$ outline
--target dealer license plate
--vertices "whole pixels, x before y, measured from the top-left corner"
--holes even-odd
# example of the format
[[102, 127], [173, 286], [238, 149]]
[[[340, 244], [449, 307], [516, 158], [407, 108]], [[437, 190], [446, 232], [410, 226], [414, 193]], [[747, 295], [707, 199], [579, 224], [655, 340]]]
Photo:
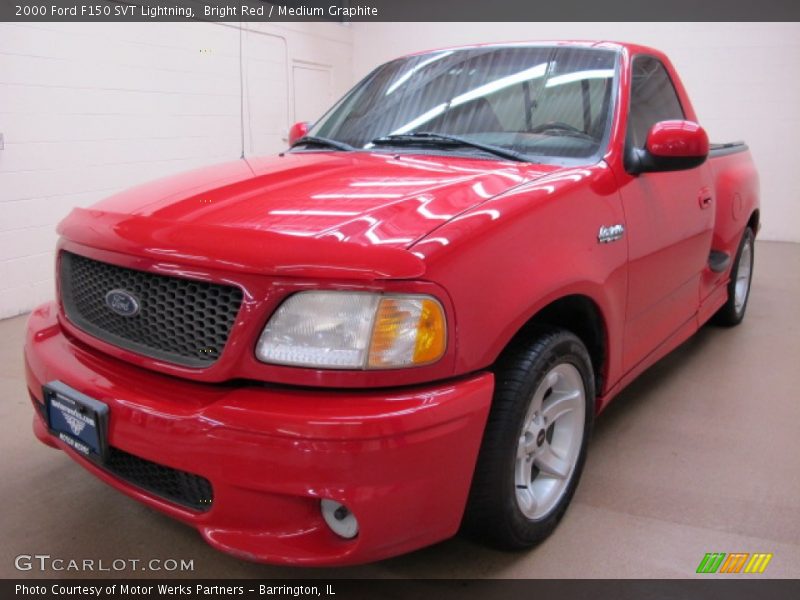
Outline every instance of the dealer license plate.
[[109, 410], [106, 404], [83, 394], [59, 381], [53, 381], [43, 386], [46, 414], [49, 428], [52, 434], [83, 455], [96, 460], [102, 460], [106, 453], [106, 444], [105, 435]]

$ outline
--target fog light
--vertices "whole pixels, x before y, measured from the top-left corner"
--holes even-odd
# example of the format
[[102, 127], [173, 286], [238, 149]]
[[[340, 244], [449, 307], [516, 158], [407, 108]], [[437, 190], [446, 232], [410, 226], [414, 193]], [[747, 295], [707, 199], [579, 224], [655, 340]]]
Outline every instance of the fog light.
[[323, 499], [321, 502], [321, 509], [322, 515], [327, 525], [331, 528], [334, 533], [343, 538], [348, 539], [354, 538], [358, 533], [358, 524], [357, 520], [353, 514], [345, 505], [330, 499]]

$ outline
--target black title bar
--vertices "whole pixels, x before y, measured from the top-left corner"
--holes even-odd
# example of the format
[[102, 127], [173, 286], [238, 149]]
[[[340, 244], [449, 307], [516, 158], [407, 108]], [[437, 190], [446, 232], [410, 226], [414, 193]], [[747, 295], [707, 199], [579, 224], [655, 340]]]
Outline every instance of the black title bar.
[[259, 600], [279, 598], [338, 600], [386, 598], [424, 600], [461, 600], [511, 598], [555, 598], [559, 600], [668, 600], [738, 600], [760, 598], [775, 600], [794, 600], [800, 596], [800, 580], [764, 580], [733, 576], [727, 579], [651, 580], [393, 580], [314, 579], [294, 580], [190, 580], [71, 579], [5, 580], [0, 583], [0, 598], [50, 600], [122, 599], [155, 600], [173, 599], [192, 600], [213, 600], [232, 598], [243, 600]]
[[0, 5], [0, 21], [34, 22], [38, 21], [127, 22], [203, 20], [208, 21], [261, 21], [268, 22], [323, 21], [499, 22], [612, 21], [800, 21], [800, 2], [793, 0], [673, 0], [666, 2], [645, 2], [638, 0], [320, 0], [274, 2], [264, 0], [1, 0]]

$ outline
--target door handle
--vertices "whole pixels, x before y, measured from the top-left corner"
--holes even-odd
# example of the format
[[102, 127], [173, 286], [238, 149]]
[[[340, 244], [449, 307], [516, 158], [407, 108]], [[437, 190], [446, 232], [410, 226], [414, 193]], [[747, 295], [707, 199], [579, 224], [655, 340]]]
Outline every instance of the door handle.
[[706, 209], [710, 207], [712, 203], [712, 194], [708, 188], [704, 188], [699, 191], [698, 197], [698, 202], [701, 209]]

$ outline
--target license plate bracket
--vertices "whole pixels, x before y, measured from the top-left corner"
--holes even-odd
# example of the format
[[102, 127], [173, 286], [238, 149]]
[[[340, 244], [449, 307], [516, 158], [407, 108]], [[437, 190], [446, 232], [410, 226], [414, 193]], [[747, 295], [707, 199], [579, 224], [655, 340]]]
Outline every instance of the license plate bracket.
[[52, 381], [43, 386], [46, 419], [50, 433], [84, 456], [97, 462], [103, 462], [108, 454], [106, 436], [109, 411], [108, 405], [76, 390], [59, 381]]

